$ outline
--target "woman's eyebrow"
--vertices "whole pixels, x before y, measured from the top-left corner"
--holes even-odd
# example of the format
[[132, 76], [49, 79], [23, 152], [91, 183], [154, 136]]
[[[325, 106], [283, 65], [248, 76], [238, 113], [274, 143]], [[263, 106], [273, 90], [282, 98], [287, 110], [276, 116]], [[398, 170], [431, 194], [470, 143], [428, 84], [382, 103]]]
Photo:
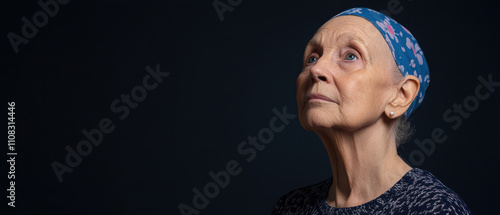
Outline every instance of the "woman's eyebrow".
[[320, 45], [320, 44], [317, 40], [313, 38], [314, 39], [312, 39], [306, 44], [306, 48], [309, 47], [319, 47]]
[[362, 38], [350, 33], [345, 33], [341, 34], [336, 37], [336, 41], [339, 42], [341, 41], [354, 42], [360, 43], [366, 47], [365, 42]]
[[[365, 41], [361, 38], [353, 34], [349, 33], [341, 33], [343, 34], [335, 35], [333, 36], [335, 40], [335, 42], [352, 42], [359, 43], [364, 46], [366, 47], [366, 45]], [[321, 39], [316, 38], [318, 37], [313, 37], [306, 45], [306, 47], [310, 46], [314, 47], [318, 47], [322, 45]]]

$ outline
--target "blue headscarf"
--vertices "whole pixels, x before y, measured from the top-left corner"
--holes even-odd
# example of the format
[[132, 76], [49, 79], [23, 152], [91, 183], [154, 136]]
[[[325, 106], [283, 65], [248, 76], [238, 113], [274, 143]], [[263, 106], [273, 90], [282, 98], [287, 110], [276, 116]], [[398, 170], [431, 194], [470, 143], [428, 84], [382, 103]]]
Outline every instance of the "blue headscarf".
[[413, 111], [418, 107], [423, 100], [426, 90], [430, 82], [429, 69], [424, 54], [413, 35], [404, 27], [391, 18], [377, 11], [367, 8], [358, 7], [356, 8], [349, 9], [338, 14], [332, 18], [345, 15], [352, 15], [364, 18], [373, 24], [379, 31], [385, 39], [391, 51], [399, 69], [404, 76], [413, 75], [419, 79], [420, 83], [420, 88], [418, 94], [406, 112], [404, 117], [408, 118]]

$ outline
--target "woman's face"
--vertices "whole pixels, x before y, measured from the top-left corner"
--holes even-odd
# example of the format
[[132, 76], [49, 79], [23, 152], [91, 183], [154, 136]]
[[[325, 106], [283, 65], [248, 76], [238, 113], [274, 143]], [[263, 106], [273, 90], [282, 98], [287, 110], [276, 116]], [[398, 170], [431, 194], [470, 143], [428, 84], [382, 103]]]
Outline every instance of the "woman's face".
[[361, 17], [351, 16], [340, 16], [325, 23], [316, 33], [305, 48], [302, 71], [297, 80], [297, 99], [300, 123], [307, 130], [315, 130], [327, 128], [343, 129], [353, 131], [376, 122], [384, 112], [386, 105], [396, 94], [394, 81], [392, 74], [397, 68], [390, 50], [383, 37], [371, 23]]

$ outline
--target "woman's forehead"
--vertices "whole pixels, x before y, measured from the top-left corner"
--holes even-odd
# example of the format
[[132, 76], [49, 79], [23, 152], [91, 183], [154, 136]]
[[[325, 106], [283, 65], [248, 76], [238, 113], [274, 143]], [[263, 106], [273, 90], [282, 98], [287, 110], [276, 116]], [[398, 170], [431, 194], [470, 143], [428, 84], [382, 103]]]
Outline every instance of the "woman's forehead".
[[356, 40], [365, 44], [369, 43], [370, 39], [382, 39], [384, 38], [379, 38], [377, 34], [380, 34], [376, 28], [368, 21], [363, 18], [355, 16], [341, 16], [330, 20], [320, 27], [313, 37], [309, 43], [318, 45], [323, 44], [325, 45], [331, 42], [341, 42], [347, 40], [351, 41]]

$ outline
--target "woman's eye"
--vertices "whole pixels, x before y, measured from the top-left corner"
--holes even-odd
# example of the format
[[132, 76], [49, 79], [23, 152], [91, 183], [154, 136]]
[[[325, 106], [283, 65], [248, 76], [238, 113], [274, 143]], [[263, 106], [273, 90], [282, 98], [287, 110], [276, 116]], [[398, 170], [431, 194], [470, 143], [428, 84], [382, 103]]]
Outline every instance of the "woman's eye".
[[317, 62], [317, 58], [315, 57], [311, 57], [308, 59], [308, 63], [313, 63]]
[[356, 60], [357, 59], [356, 55], [355, 55], [351, 53], [350, 53], [346, 55], [345, 60], [350, 60], [348, 61]]

